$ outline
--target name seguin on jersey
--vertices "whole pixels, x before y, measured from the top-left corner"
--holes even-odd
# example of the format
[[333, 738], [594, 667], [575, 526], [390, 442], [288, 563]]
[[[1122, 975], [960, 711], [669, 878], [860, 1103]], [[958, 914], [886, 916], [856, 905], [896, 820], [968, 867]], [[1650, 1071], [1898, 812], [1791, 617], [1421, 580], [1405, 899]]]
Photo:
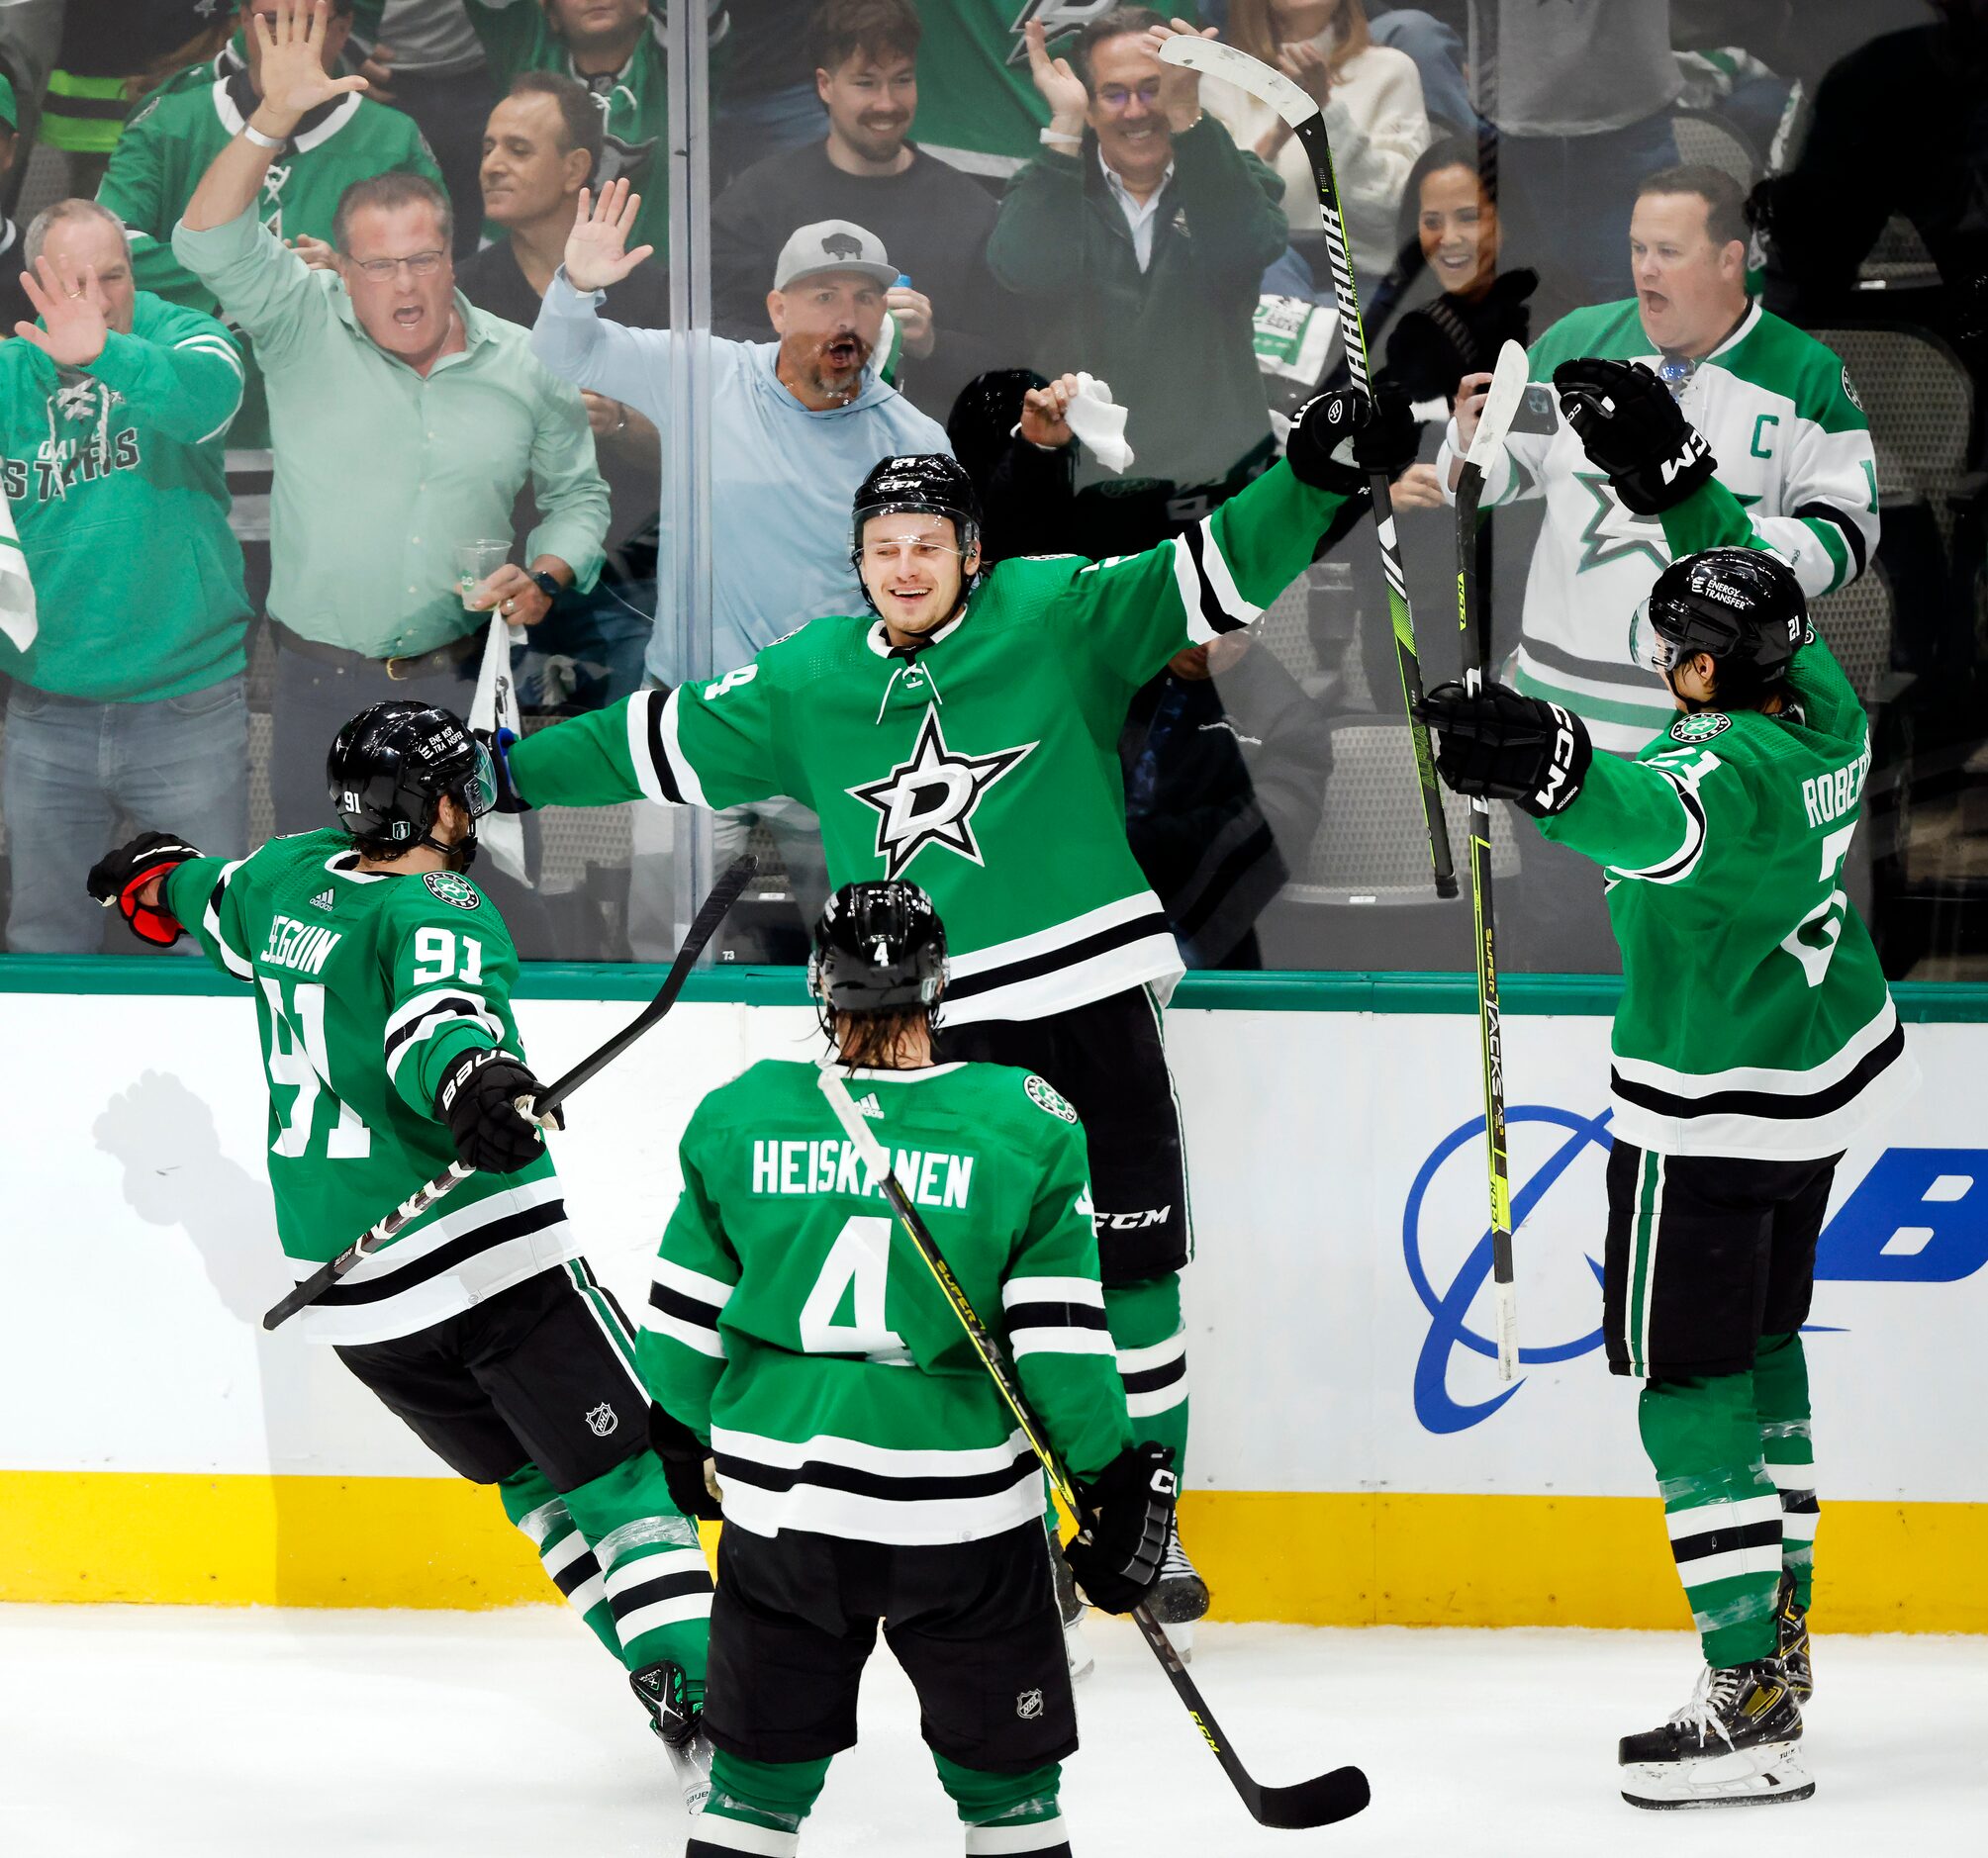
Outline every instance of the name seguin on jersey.
[[258, 964], [314, 975], [320, 974], [329, 955], [342, 938], [343, 932], [299, 921], [278, 913], [272, 918], [265, 945], [257, 958]]
[[1859, 758], [1829, 773], [1805, 779], [1802, 786], [1803, 798], [1809, 824], [1813, 827], [1824, 825], [1846, 814], [1857, 804], [1871, 762], [1871, 750], [1867, 745]]
[[[800, 1195], [838, 1193], [881, 1197], [881, 1176], [871, 1173], [853, 1143], [838, 1139], [753, 1141], [752, 1190], [755, 1194]], [[899, 1149], [893, 1159], [893, 1172], [913, 1201], [922, 1206], [965, 1209], [968, 1204], [975, 1158], [955, 1154]]]

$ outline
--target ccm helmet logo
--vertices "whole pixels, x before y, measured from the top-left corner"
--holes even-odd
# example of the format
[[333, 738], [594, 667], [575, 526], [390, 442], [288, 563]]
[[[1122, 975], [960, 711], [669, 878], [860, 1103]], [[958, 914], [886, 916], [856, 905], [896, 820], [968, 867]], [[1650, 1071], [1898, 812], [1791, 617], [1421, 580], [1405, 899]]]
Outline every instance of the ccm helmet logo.
[[1562, 791], [1571, 775], [1575, 741], [1572, 722], [1567, 712], [1559, 704], [1548, 704], [1556, 720], [1556, 731], [1545, 782], [1536, 796], [1537, 802], [1549, 811], [1557, 810], [1562, 802]]

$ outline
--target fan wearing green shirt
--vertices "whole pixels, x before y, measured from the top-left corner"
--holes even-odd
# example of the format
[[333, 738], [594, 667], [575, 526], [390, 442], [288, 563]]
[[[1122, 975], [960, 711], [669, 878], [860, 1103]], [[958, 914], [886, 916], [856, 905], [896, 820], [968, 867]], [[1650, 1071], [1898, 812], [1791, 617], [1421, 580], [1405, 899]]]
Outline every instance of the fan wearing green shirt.
[[[329, 75], [320, 56], [329, 13], [325, 0], [308, 9], [282, 0], [274, 21], [256, 16], [264, 98], [205, 173], [174, 234], [174, 251], [257, 343], [267, 382], [274, 446], [269, 611], [277, 644], [274, 726], [278, 743], [325, 739], [357, 703], [399, 696], [466, 709], [486, 612], [494, 607], [516, 625], [535, 625], [562, 587], [592, 588], [601, 561], [610, 506], [581, 398], [533, 358], [526, 331], [477, 310], [455, 288], [447, 197], [426, 177], [391, 172], [352, 184], [333, 220], [334, 266], [313, 270], [258, 222], [253, 207], [274, 153], [306, 114], [365, 86], [365, 78]], [[518, 562], [508, 562], [465, 591], [457, 586], [457, 551], [465, 542], [511, 537], [514, 501], [529, 476], [540, 514]], [[277, 829], [286, 833], [323, 823], [325, 795], [298, 757], [273, 758]]]

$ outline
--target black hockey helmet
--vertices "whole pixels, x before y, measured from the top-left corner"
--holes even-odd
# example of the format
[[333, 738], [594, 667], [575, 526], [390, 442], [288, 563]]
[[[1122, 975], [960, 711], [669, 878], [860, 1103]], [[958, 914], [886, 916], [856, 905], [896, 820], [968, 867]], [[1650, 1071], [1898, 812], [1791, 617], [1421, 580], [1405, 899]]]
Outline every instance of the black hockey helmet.
[[1045, 376], [1029, 369], [1009, 368], [985, 371], [972, 379], [960, 390], [946, 420], [947, 436], [954, 455], [976, 485], [986, 482], [1009, 446], [1011, 435], [1022, 414], [1026, 393], [1049, 385]]
[[[331, 800], [344, 826], [361, 848], [374, 855], [393, 856], [423, 844], [449, 854], [457, 869], [467, 869], [475, 849], [474, 821], [494, 806], [498, 788], [489, 753], [457, 716], [443, 707], [409, 699], [388, 699], [373, 704], [341, 728], [328, 756], [327, 777]], [[439, 845], [430, 835], [444, 794], [466, 808], [472, 821], [468, 834], [453, 846]]]
[[947, 975], [944, 929], [926, 893], [915, 884], [899, 881], [873, 881], [843, 885], [831, 896], [815, 926], [808, 966], [808, 983], [827, 1031], [836, 1013], [859, 1016], [919, 1006], [934, 1012]]
[[1635, 662], [1663, 673], [1701, 651], [1720, 663], [1722, 682], [1737, 671], [1737, 682], [1748, 691], [1766, 688], [1780, 678], [1798, 647], [1810, 636], [1805, 596], [1791, 567], [1768, 551], [1726, 545], [1679, 558], [1662, 571], [1632, 620], [1631, 653]]
[[859, 564], [866, 520], [876, 516], [904, 511], [945, 515], [953, 520], [959, 551], [963, 558], [978, 542], [983, 524], [979, 499], [971, 476], [951, 455], [936, 454], [887, 456], [873, 468], [855, 494], [852, 515], [852, 554]]

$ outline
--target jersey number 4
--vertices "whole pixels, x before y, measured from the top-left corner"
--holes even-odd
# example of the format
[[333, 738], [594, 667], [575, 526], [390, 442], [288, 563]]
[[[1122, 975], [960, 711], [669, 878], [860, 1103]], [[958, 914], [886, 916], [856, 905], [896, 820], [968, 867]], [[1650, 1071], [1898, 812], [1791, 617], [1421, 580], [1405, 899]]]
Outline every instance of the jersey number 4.
[[319, 1118], [320, 1097], [335, 1106], [336, 1116], [329, 1121], [325, 1134], [325, 1156], [331, 1160], [363, 1160], [370, 1155], [371, 1132], [351, 1106], [338, 1098], [331, 1083], [325, 1033], [326, 985], [316, 982], [291, 982], [286, 1003], [284, 982], [273, 976], [259, 977], [269, 1011], [269, 1047], [264, 1060], [280, 1127], [271, 1152], [293, 1160], [310, 1153]]
[[891, 1221], [888, 1217], [858, 1215], [845, 1220], [798, 1316], [802, 1348], [810, 1353], [861, 1355], [879, 1363], [910, 1364], [911, 1358], [900, 1337], [887, 1325], [886, 1304], [891, 1245]]

